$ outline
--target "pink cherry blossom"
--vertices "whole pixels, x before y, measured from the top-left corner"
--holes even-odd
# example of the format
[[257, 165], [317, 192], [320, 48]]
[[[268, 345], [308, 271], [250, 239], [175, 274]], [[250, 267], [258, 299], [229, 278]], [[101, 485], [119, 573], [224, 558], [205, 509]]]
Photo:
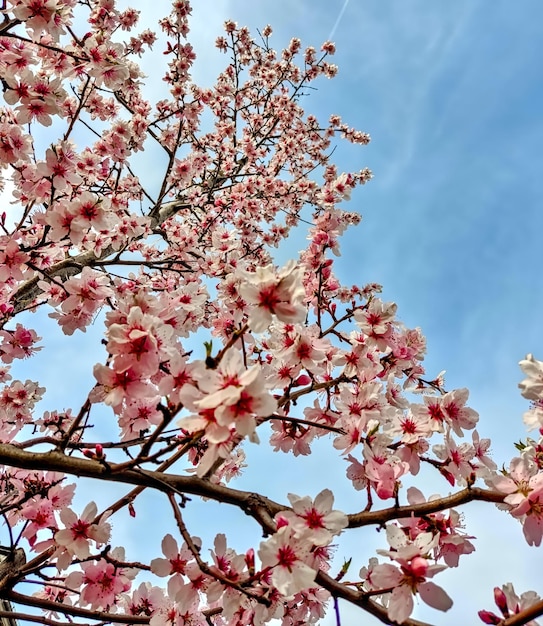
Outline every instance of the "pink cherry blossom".
[[255, 272], [243, 271], [242, 276], [244, 281], [240, 287], [240, 295], [253, 307], [249, 316], [248, 324], [252, 331], [258, 333], [266, 330], [272, 321], [272, 315], [276, 316], [279, 320], [285, 323], [292, 323], [301, 322], [305, 319], [306, 311], [303, 301], [305, 297], [305, 291], [301, 283], [301, 275], [299, 270], [292, 261], [277, 273], [271, 265], [260, 268]]
[[225, 427], [233, 426], [240, 435], [253, 435], [255, 429], [257, 416], [267, 417], [277, 409], [277, 403], [267, 390], [265, 381], [260, 367], [256, 365], [246, 369], [243, 364], [242, 355], [237, 351], [233, 349], [227, 351], [218, 368], [207, 373], [199, 382], [199, 389], [206, 394], [202, 399], [194, 402], [198, 409], [203, 410], [213, 409], [215, 418], [218, 425]]
[[312, 586], [317, 572], [306, 563], [309, 553], [309, 547], [306, 541], [296, 539], [290, 526], [283, 526], [268, 540], [261, 542], [258, 554], [264, 567], [271, 568], [271, 581], [281, 594], [289, 596]]
[[391, 546], [391, 551], [378, 551], [382, 554], [387, 555], [398, 562], [399, 566], [387, 563], [374, 566], [369, 579], [372, 589], [382, 589], [386, 593], [390, 593], [388, 600], [388, 615], [391, 620], [401, 624], [408, 618], [414, 608], [413, 595], [418, 593], [425, 603], [441, 611], [447, 611], [452, 605], [452, 601], [445, 591], [434, 583], [427, 580], [445, 568], [440, 565], [431, 565], [428, 560], [429, 553], [437, 544], [437, 537], [433, 538], [431, 533], [420, 533], [413, 542], [409, 541], [404, 533], [396, 526], [390, 524], [387, 528], [387, 538]]
[[337, 510], [332, 510], [334, 496], [330, 490], [326, 489], [319, 493], [313, 502], [310, 497], [300, 497], [289, 493], [288, 498], [293, 509], [293, 514], [289, 511], [283, 513], [297, 537], [305, 538], [316, 546], [323, 546], [330, 543], [334, 535], [339, 534], [347, 525], [348, 520], [345, 514]]
[[[86, 562], [81, 564], [81, 571], [75, 571], [69, 574], [66, 580], [68, 585], [73, 588], [82, 588], [80, 598], [81, 604], [90, 606], [91, 610], [106, 610], [116, 603], [122, 593], [127, 592], [131, 587], [131, 580], [135, 577], [136, 572], [128, 568], [118, 566], [102, 558], [95, 562]], [[124, 551], [118, 548], [110, 552], [111, 557], [121, 560], [124, 560]]]
[[[229, 19], [216, 45], [226, 64], [215, 81], [197, 85], [196, 54], [190, 39], [190, 0], [172, 0], [156, 31], [138, 25], [141, 12], [113, 0], [7, 0], [2, 3], [0, 70], [5, 102], [0, 112], [0, 185], [6, 202], [0, 216], [0, 502], [9, 546], [0, 586], [18, 614], [44, 608], [46, 622], [146, 623], [151, 626], [247, 626], [316, 624], [326, 618], [345, 624], [345, 605], [392, 624], [407, 621], [417, 600], [446, 611], [452, 600], [433, 580], [444, 568], [462, 566], [476, 545], [469, 533], [468, 500], [499, 508], [519, 521], [528, 544], [539, 547], [543, 533], [543, 364], [530, 355], [520, 363], [525, 377], [519, 389], [531, 404], [523, 419], [536, 435], [517, 444], [518, 455], [508, 466], [489, 458], [490, 440], [479, 433], [467, 389], [446, 389], [443, 377], [424, 363], [427, 346], [422, 330], [402, 324], [396, 303], [382, 300], [380, 284], [344, 284], [342, 236], [361, 222], [357, 189], [371, 180], [371, 170], [343, 171], [333, 161], [342, 140], [364, 147], [371, 138], [333, 115], [324, 120], [303, 108], [318, 79], [335, 77], [335, 43], [306, 46], [294, 36], [283, 50], [275, 51], [269, 25], [255, 35]], [[482, 610], [482, 620], [494, 624], [541, 608], [535, 592], [518, 595], [509, 584], [493, 592], [498, 614]], [[389, 543], [356, 574], [348, 568], [359, 556], [344, 537], [356, 531], [365, 550], [364, 530]], [[51, 351], [42, 350], [38, 331], [51, 316], [64, 334]], [[295, 259], [278, 266], [282, 247], [305, 230], [307, 241]], [[353, 497], [336, 510], [341, 488], [333, 461], [345, 466]], [[415, 486], [435, 474], [443, 491], [426, 498]], [[143, 542], [126, 541], [148, 516], [157, 522]], [[311, 476], [320, 485], [308, 495], [293, 485]], [[73, 387], [72, 406], [57, 405], [57, 391]], [[80, 339], [76, 369], [63, 345]], [[385, 260], [393, 236], [377, 236]], [[297, 477], [281, 465], [288, 458], [299, 466]], [[466, 503], [466, 516], [449, 507], [451, 500]], [[46, 394], [40, 375], [59, 384]], [[276, 467], [265, 452], [280, 451]], [[35, 365], [38, 373], [19, 378]], [[120, 538], [128, 549], [113, 547]]]
[[58, 557], [57, 563], [58, 569], [65, 569], [71, 562], [72, 555], [82, 560], [90, 556], [90, 540], [94, 541], [97, 548], [108, 541], [111, 531], [111, 525], [105, 521], [108, 515], [102, 515], [99, 521], [95, 522], [98, 510], [95, 502], [89, 502], [79, 518], [70, 508], [64, 508], [60, 513], [60, 519], [66, 527], [57, 531], [54, 537], [55, 543], [63, 548]]

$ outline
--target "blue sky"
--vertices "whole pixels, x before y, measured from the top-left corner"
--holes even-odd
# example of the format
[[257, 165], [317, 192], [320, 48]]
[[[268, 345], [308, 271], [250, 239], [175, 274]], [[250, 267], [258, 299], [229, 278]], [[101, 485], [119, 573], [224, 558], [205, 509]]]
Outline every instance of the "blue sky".
[[[372, 135], [372, 143], [364, 149], [339, 143], [333, 158], [342, 171], [371, 168], [376, 178], [354, 195], [348, 208], [361, 212], [364, 222], [345, 236], [338, 271], [347, 283], [380, 282], [384, 287], [384, 299], [399, 303], [399, 317], [409, 326], [420, 326], [428, 339], [427, 369], [431, 374], [447, 369], [447, 388], [469, 387], [472, 407], [481, 413], [479, 433], [492, 438], [496, 462], [506, 462], [514, 453], [512, 443], [527, 434], [520, 418], [527, 405], [516, 389], [521, 376], [517, 363], [529, 351], [543, 359], [541, 272], [538, 264], [543, 230], [543, 184], [541, 147], [543, 143], [543, 6], [539, 0], [479, 2], [475, 0], [404, 0], [392, 3], [375, 0], [328, 1], [259, 0], [194, 0], [192, 42], [198, 55], [194, 79], [210, 85], [225, 61], [212, 47], [226, 17], [254, 28], [270, 23], [274, 29], [273, 43], [279, 48], [295, 35], [316, 48], [334, 31], [340, 75], [329, 83], [323, 79], [305, 103], [306, 110], [326, 120], [331, 112], [340, 114], [347, 123]], [[476, 555], [465, 558], [465, 568], [445, 574], [457, 604], [445, 617], [417, 607], [416, 617], [444, 625], [476, 622], [475, 610], [492, 607], [492, 586], [512, 580], [520, 592], [532, 588], [543, 595], [540, 579], [541, 549], [527, 549], [519, 525], [490, 506], [466, 506], [467, 530], [478, 536]], [[258, 488], [265, 484], [268, 495], [284, 500], [285, 491], [314, 494], [322, 488], [340, 484], [344, 471], [343, 463], [324, 449], [302, 462], [294, 473], [285, 456], [271, 458], [253, 446], [248, 452], [259, 468], [236, 487]], [[60, 336], [48, 321], [41, 334], [58, 337], [54, 353], [47, 353], [48, 408], [76, 405], [86, 396], [92, 366], [99, 358], [91, 352], [96, 328], [76, 343]], [[371, 554], [371, 546], [384, 547], [384, 538], [361, 531], [338, 549], [338, 559], [354, 555], [359, 568]], [[138, 513], [145, 536], [154, 520], [154, 499]], [[281, 258], [295, 257], [304, 243], [303, 233], [281, 252]], [[339, 492], [340, 503], [350, 512], [354, 506], [352, 489]], [[343, 608], [343, 625], [362, 622], [357, 613]], [[214, 536], [214, 515], [207, 514], [202, 534]], [[69, 393], [56, 382], [70, 364]], [[149, 65], [150, 83], [158, 90], [163, 84]], [[151, 23], [148, 1], [127, 3], [142, 9]], [[245, 549], [246, 534], [233, 540]], [[221, 523], [231, 514], [219, 506]], [[133, 533], [126, 539], [136, 547], [139, 540]], [[197, 509], [196, 516], [201, 525], [205, 509]], [[505, 562], [495, 557], [498, 545]], [[334, 624], [331, 613], [323, 624]], [[364, 625], [377, 623], [364, 616]], [[435, 490], [448, 491], [441, 482]], [[87, 364], [81, 354], [91, 355]]]

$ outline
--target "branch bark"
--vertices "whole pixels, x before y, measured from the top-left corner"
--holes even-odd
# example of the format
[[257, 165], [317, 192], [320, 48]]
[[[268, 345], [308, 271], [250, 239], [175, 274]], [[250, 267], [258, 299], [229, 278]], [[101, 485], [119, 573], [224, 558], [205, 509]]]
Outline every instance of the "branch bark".
[[543, 616], [543, 600], [540, 601], [532, 605], [526, 609], [502, 621], [499, 626], [521, 626], [538, 617]]
[[478, 488], [468, 488], [449, 496], [414, 505], [409, 505], [397, 507], [392, 507], [375, 511], [364, 511], [359, 513], [348, 515], [349, 521], [348, 528], [354, 528], [376, 524], [382, 524], [392, 520], [411, 517], [420, 517], [455, 507], [473, 501], [484, 501], [498, 503], [503, 502], [507, 494], [495, 491]]
[[[191, 494], [212, 499], [216, 501], [237, 506], [255, 518], [266, 532], [276, 532], [271, 519], [279, 512], [289, 510], [289, 506], [278, 503], [260, 494], [239, 490], [213, 483], [205, 479], [192, 476], [183, 476], [142, 469], [122, 469], [116, 464], [111, 463], [106, 466], [98, 461], [66, 455], [59, 451], [39, 452], [30, 452], [12, 444], [0, 444], [0, 463], [10, 466], [24, 469], [62, 472], [75, 476], [147, 487], [167, 493]], [[506, 494], [500, 492], [478, 488], [467, 488], [455, 494], [416, 505], [410, 505], [357, 513], [348, 515], [348, 527], [353, 528], [371, 525], [382, 525], [389, 521], [413, 516], [418, 517], [441, 511], [473, 501], [503, 502]]]

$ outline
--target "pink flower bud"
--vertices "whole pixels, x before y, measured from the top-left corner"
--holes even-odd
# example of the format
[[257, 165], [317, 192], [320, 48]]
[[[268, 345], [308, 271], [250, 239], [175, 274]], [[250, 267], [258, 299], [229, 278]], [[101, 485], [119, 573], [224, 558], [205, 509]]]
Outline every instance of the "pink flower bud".
[[478, 614], [481, 620], [486, 624], [493, 624], [495, 625], [499, 624], [502, 620], [497, 616], [495, 614], [485, 610], [480, 610]]
[[442, 467], [439, 470], [440, 472], [453, 487], [455, 484], [455, 478], [453, 474], [447, 470]]
[[246, 553], [245, 558], [245, 562], [248, 568], [249, 573], [252, 577], [253, 576], [255, 571], [255, 553], [253, 548], [250, 548]]
[[289, 524], [288, 519], [280, 514], [278, 514], [275, 519], [277, 530], [278, 530], [283, 527], [288, 525]]
[[495, 603], [502, 613], [504, 617], [509, 617], [509, 612], [508, 608], [507, 599], [502, 589], [498, 587], [494, 587], [494, 595]]
[[101, 444], [97, 444], [95, 448], [97, 458], [103, 458], [104, 454], [103, 453], [103, 447]]
[[420, 556], [416, 556], [411, 560], [410, 569], [414, 576], [419, 577], [425, 577], [428, 569], [428, 563], [426, 559]]
[[130, 502], [128, 505], [128, 510], [131, 517], [135, 518], [136, 516], [136, 512], [134, 507], [132, 503]]
[[297, 386], [301, 386], [310, 384], [311, 380], [311, 379], [308, 375], [304, 374], [302, 374], [295, 380], [294, 385]]

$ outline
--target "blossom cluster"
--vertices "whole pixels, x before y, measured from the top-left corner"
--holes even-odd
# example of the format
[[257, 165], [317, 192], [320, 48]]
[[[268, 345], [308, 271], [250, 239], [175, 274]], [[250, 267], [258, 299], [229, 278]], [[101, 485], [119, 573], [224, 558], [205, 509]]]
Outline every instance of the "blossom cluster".
[[[334, 43], [305, 48], [295, 37], [280, 54], [270, 47], [271, 26], [255, 41], [248, 30], [228, 20], [216, 46], [230, 60], [212, 88], [195, 86], [190, 75], [196, 55], [188, 39], [191, 8], [189, 0], [172, 0], [170, 14], [159, 22], [161, 32], [138, 31], [138, 10], [120, 8], [115, 0], [7, 0], [0, 42], [0, 74], [5, 92], [0, 118], [0, 163], [2, 175], [13, 183], [14, 213], [0, 217], [0, 507], [13, 551], [22, 547], [32, 558], [0, 580], [0, 598], [30, 581], [40, 586], [34, 598], [52, 624], [83, 616], [106, 624], [130, 620], [155, 626], [248, 626], [279, 620], [283, 626], [318, 623], [333, 600], [343, 599], [389, 623], [409, 623], [417, 597], [434, 609], [448, 611], [453, 600], [436, 581], [442, 571], [462, 565], [477, 545], [457, 507], [477, 498], [495, 504], [520, 522], [527, 544], [540, 547], [543, 534], [543, 363], [529, 354], [520, 364], [526, 376], [520, 393], [532, 403], [523, 420], [540, 437], [518, 444], [519, 454], [499, 472], [465, 388], [446, 390], [444, 375], [425, 371], [426, 340], [421, 330], [400, 323], [396, 304], [381, 299], [379, 284], [343, 285], [335, 269], [343, 233], [360, 222], [358, 211], [343, 208], [358, 188], [371, 180], [371, 171], [340, 172], [331, 161], [332, 142], [339, 138], [364, 147], [370, 138], [333, 115], [325, 125], [302, 109], [301, 97], [317, 78], [335, 76]], [[20, 361], [27, 367], [48, 351], [27, 312], [46, 311], [68, 338], [103, 326], [102, 352], [93, 354], [92, 381], [80, 408], [42, 409], [45, 388], [37, 381], [12, 379]], [[299, 460], [326, 447], [343, 466], [353, 510], [349, 513], [334, 508], [337, 498], [328, 485], [313, 497], [288, 493], [285, 504], [268, 499], [265, 483], [257, 494], [227, 484], [251, 469], [246, 448], [259, 445]], [[226, 533], [217, 533], [212, 548], [189, 530], [185, 514], [195, 496], [237, 508], [263, 535], [261, 542], [236, 551]], [[162, 556], [148, 558], [117, 545], [128, 523], [137, 524], [140, 493], [160, 492], [171, 507], [168, 532], [148, 543], [161, 545]], [[348, 529], [371, 525], [381, 530], [382, 547], [352, 576], [334, 557]], [[165, 99], [148, 98], [138, 60], [153, 46], [163, 46]], [[535, 591], [517, 596], [508, 584], [494, 595], [503, 619], [540, 610]], [[84, 483], [68, 484], [68, 475], [123, 485], [123, 495], [102, 509], [86, 495]], [[303, 222], [308, 221], [307, 244], [295, 261], [277, 264], [275, 250]], [[427, 495], [409, 483], [423, 478], [434, 471], [447, 495]], [[133, 156], [145, 149], [158, 154], [150, 182]], [[499, 624], [502, 618], [484, 609], [479, 615], [484, 623]], [[128, 518], [116, 536], [114, 520], [124, 510]], [[167, 579], [164, 586], [155, 585], [150, 576]]]

